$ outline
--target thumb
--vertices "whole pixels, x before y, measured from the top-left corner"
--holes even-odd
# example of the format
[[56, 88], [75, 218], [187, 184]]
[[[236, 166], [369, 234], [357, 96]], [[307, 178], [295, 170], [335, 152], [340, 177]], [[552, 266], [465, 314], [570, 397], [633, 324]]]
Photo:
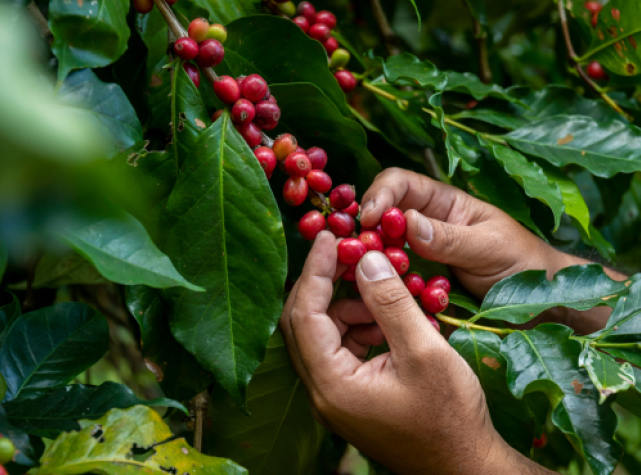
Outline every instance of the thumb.
[[[420, 256], [426, 259], [456, 267], [468, 267], [470, 263], [475, 261], [487, 248], [487, 240], [478, 236], [479, 230], [472, 226], [450, 224], [439, 220], [428, 218], [417, 211], [411, 210], [406, 213], [407, 223], [406, 238], [411, 249]], [[484, 246], [479, 249], [479, 245]]]
[[359, 290], [365, 304], [372, 314], [387, 339], [392, 355], [404, 357], [415, 357], [418, 350], [427, 348], [438, 335], [394, 269], [387, 257], [382, 253], [375, 251], [370, 251], [360, 261], [357, 272], [357, 281]]

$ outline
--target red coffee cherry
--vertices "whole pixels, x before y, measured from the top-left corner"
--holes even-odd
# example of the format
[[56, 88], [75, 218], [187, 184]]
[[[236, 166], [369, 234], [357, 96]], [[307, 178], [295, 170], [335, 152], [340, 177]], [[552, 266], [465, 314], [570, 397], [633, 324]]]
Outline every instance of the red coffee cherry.
[[363, 242], [366, 247], [368, 251], [378, 251], [383, 252], [384, 248], [383, 242], [380, 236], [377, 232], [373, 231], [364, 231], [359, 235], [359, 239]]
[[199, 44], [199, 51], [196, 60], [197, 64], [202, 68], [206, 68], [218, 66], [223, 61], [225, 52], [222, 44], [218, 40], [212, 39], [206, 39]]
[[314, 240], [319, 233], [327, 227], [327, 222], [324, 216], [318, 211], [314, 210], [307, 213], [302, 217], [298, 224], [298, 230], [302, 237], [307, 240]]
[[402, 249], [393, 247], [388, 247], [383, 251], [390, 261], [392, 265], [395, 269], [399, 275], [403, 275], [408, 271], [410, 263], [407, 255]]
[[266, 146], [262, 146], [255, 149], [254, 153], [259, 163], [269, 177], [277, 165], [277, 161], [273, 150]]
[[267, 82], [258, 74], [251, 74], [244, 79], [240, 87], [242, 97], [243, 97], [255, 103], [259, 102], [263, 99], [267, 92], [268, 88]]
[[470, 100], [470, 101], [466, 103], [465, 108], [467, 110], [471, 110], [475, 108], [479, 103], [479, 101], [477, 100]]
[[547, 437], [545, 433], [542, 433], [540, 438], [535, 438], [533, 442], [533, 448], [537, 449], [541, 449], [546, 447], [547, 445]]
[[150, 12], [153, 8], [154, 5], [153, 0], [133, 0], [133, 4], [134, 8], [138, 13], [142, 14], [146, 14]]
[[341, 263], [347, 265], [356, 265], [368, 250], [363, 243], [358, 239], [352, 238], [348, 238], [343, 240], [339, 243], [337, 248], [338, 260]]
[[192, 64], [187, 62], [183, 63], [183, 68], [196, 87], [197, 89], [200, 85], [200, 73], [198, 68]]
[[313, 190], [320, 193], [327, 193], [331, 189], [332, 183], [331, 177], [326, 173], [321, 170], [312, 169], [306, 177], [309, 187]]
[[306, 155], [302, 153], [295, 152], [287, 157], [284, 164], [285, 166], [285, 170], [290, 176], [295, 177], [306, 177], [311, 170], [311, 163]]
[[0, 475], [9, 475], [8, 471], [6, 469], [4, 466], [0, 465]]
[[290, 134], [286, 133], [281, 135], [276, 138], [273, 144], [272, 148], [276, 155], [277, 161], [283, 161], [291, 154], [297, 151], [298, 143], [295, 137]]
[[327, 163], [328, 159], [326, 152], [322, 149], [318, 147], [312, 147], [306, 151], [309, 158], [312, 163], [312, 167], [315, 169], [322, 170], [324, 169]]
[[601, 11], [603, 7], [599, 2], [595, 1], [587, 1], [584, 5], [584, 6], [589, 12], [593, 14], [597, 14]]
[[197, 18], [192, 20], [188, 27], [188, 36], [194, 40], [199, 43], [206, 39], [209, 29], [210, 25], [207, 19], [201, 18]]
[[338, 186], [331, 191], [330, 196], [330, 202], [332, 207], [336, 209], [343, 209], [348, 207], [354, 201], [356, 196], [354, 187], [348, 184], [344, 184]]
[[326, 50], [328, 55], [330, 56], [339, 48], [339, 44], [337, 40], [335, 38], [331, 37], [325, 42], [324, 41], [324, 46]]
[[240, 99], [240, 89], [236, 80], [231, 77], [227, 76], [220, 76], [214, 83], [213, 87], [214, 91], [217, 96], [223, 103], [228, 104], [232, 104]]
[[429, 322], [433, 325], [436, 330], [440, 333], [441, 329], [440, 330], [440, 325], [437, 319], [433, 316], [429, 314], [426, 314], [426, 317]]
[[178, 1], [176, 0], [166, 0], [166, 1], [168, 5], [172, 6]]
[[335, 28], [337, 23], [336, 16], [328, 10], [324, 10], [317, 13], [315, 19], [316, 23], [320, 23], [324, 24], [328, 26], [330, 30]]
[[341, 278], [346, 281], [351, 282], [355, 282], [356, 280], [356, 267], [357, 266], [353, 265], [348, 267], [346, 271], [342, 274]]
[[314, 24], [316, 20], [316, 9], [311, 3], [307, 1], [303, 1], [298, 5], [297, 10], [298, 15], [305, 17], [308, 21], [310, 25]]
[[272, 130], [276, 127], [281, 116], [281, 111], [278, 105], [268, 100], [264, 100], [255, 105], [256, 116], [254, 120], [256, 124], [264, 130]]
[[429, 279], [426, 283], [426, 287], [439, 287], [446, 291], [445, 292], [449, 294], [451, 287], [450, 281], [446, 277], [442, 276], [436, 276]]
[[220, 118], [223, 114], [224, 113], [224, 109], [219, 109], [221, 110], [218, 110], [213, 113], [211, 118], [212, 122], [214, 122]]
[[404, 235], [397, 238], [393, 238], [387, 235], [382, 229], [381, 225], [376, 226], [376, 232], [380, 235], [385, 247], [396, 247], [402, 249], [405, 245], [406, 240]]
[[423, 279], [419, 274], [413, 272], [406, 275], [403, 280], [406, 286], [410, 292], [413, 297], [418, 297], [426, 287], [425, 281]]
[[298, 146], [297, 145], [296, 152], [300, 153], [304, 153], [306, 154], [305, 148], [304, 150], [302, 147]]
[[181, 37], [176, 40], [174, 44], [174, 51], [178, 57], [184, 60], [191, 60], [197, 57], [199, 50], [198, 45], [196, 41], [189, 37]]
[[267, 99], [268, 101], [269, 102], [270, 102], [274, 104], [277, 104], [277, 102], [276, 98], [272, 95], [269, 95], [271, 96]]
[[327, 221], [330, 229], [336, 237], [350, 237], [355, 230], [355, 222], [353, 218], [345, 212], [341, 211], [334, 211], [328, 216]]
[[245, 99], [240, 99], [236, 101], [231, 109], [231, 115], [232, 121], [236, 124], [245, 124], [253, 121], [255, 116], [255, 109], [253, 104], [249, 101]]
[[398, 208], [393, 207], [388, 209], [382, 214], [381, 221], [381, 226], [384, 233], [391, 238], [397, 238], [405, 235], [406, 227], [406, 219], [402, 211]]
[[242, 75], [238, 77], [237, 76], [236, 80], [238, 84], [239, 88], [243, 85], [242, 84], [246, 78], [248, 76]]
[[300, 27], [306, 35], [308, 33], [310, 25], [309, 21], [303, 16], [298, 16], [292, 19], [292, 21]]
[[312, 25], [311, 25], [309, 29], [308, 34], [311, 38], [315, 39], [323, 43], [327, 41], [330, 38], [331, 32], [330, 28], [326, 25], [322, 23], [317, 23]]
[[360, 211], [360, 207], [358, 203], [359, 202], [354, 201], [346, 208], [343, 210], [351, 216], [355, 218], [357, 217]]
[[589, 77], [597, 81], [607, 80], [608, 76], [601, 64], [595, 61], [591, 61], [588, 65], [586, 69], [586, 73], [587, 73]]
[[237, 130], [245, 140], [249, 147], [252, 149], [260, 145], [262, 138], [262, 133], [259, 127], [252, 122], [236, 125]]
[[349, 71], [345, 70], [340, 70], [333, 73], [339, 85], [344, 92], [347, 93], [351, 92], [357, 85], [357, 81], [353, 74]]
[[423, 308], [430, 313], [439, 313], [445, 310], [450, 302], [447, 293], [441, 287], [429, 287], [429, 286], [424, 289], [420, 295], [420, 298]]
[[308, 193], [308, 185], [306, 180], [301, 177], [290, 177], [285, 183], [283, 191], [283, 196], [286, 203], [293, 206], [300, 206], [305, 200]]

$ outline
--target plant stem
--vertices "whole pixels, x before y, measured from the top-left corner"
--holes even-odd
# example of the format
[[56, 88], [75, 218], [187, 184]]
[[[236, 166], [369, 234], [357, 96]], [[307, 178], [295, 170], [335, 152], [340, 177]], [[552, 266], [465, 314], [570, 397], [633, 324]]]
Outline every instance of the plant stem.
[[34, 1], [32, 0], [27, 7], [31, 15], [35, 22], [39, 32], [42, 38], [46, 40], [49, 44], [49, 46], [53, 46], [53, 35], [48, 26], [47, 20], [42, 13]]
[[202, 452], [202, 447], [203, 429], [205, 414], [207, 408], [209, 397], [207, 390], [205, 390], [194, 397], [191, 401], [191, 405], [194, 411], [195, 417], [195, 424], [193, 446], [198, 452]]
[[488, 331], [502, 337], [506, 336], [516, 331], [511, 329], [504, 329], [493, 327], [484, 326], [473, 324], [466, 320], [463, 320], [443, 315], [444, 314], [435, 314], [436, 318], [441, 321], [447, 324], [455, 326], [460, 328], [480, 330], [484, 331]]
[[493, 78], [491, 69], [489, 63], [489, 56], [487, 46], [487, 33], [483, 28], [479, 20], [473, 17], [472, 17], [474, 28], [474, 33], [477, 44], [479, 64], [479, 76], [482, 82], [486, 84], [490, 84]]
[[389, 56], [394, 56], [399, 54], [400, 50], [398, 46], [399, 41], [398, 37], [391, 27], [388, 19], [379, 0], [370, 0], [370, 3], [375, 20], [382, 37]]
[[598, 348], [602, 348], [625, 349], [632, 349], [641, 350], [641, 342], [611, 343], [613, 342], [602, 342], [588, 338], [576, 336], [572, 336], [571, 339], [579, 341], [583, 343], [588, 342], [591, 347]]
[[[504, 145], [506, 145], [505, 141], [499, 137], [491, 134], [483, 133], [454, 120], [449, 117], [444, 118], [445, 123], [471, 134], [480, 136], [487, 140]], [[362, 82], [363, 87], [380, 96], [393, 101], [400, 105], [401, 107], [406, 108], [410, 105], [407, 100], [401, 99], [390, 93], [366, 81]], [[433, 118], [437, 119], [437, 113], [430, 109], [423, 107], [420, 109], [429, 115]]]
[[585, 72], [580, 64], [581, 60], [577, 55], [574, 49], [571, 38], [567, 18], [565, 4], [565, 0], [557, 0], [559, 14], [569, 62], [577, 72], [579, 76], [588, 86], [592, 91], [601, 97], [601, 99], [617, 112], [622, 115], [628, 120], [632, 120], [626, 112], [622, 110], [620, 106], [613, 101], [606, 92], [595, 83]]

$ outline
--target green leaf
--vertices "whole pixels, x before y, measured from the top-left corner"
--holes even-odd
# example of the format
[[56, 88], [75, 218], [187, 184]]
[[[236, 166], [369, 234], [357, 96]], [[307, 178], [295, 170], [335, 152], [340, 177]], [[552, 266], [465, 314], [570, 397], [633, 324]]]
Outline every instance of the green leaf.
[[6, 416], [5, 410], [2, 404], [0, 404], [0, 435], [11, 440], [16, 448], [13, 458], [13, 461], [20, 465], [29, 466], [33, 466], [37, 465], [37, 459], [30, 442], [29, 435], [25, 432], [11, 425]]
[[80, 430], [79, 419], [98, 419], [113, 408], [124, 409], [139, 405], [144, 405], [150, 407], [170, 407], [178, 409], [186, 413], [188, 412], [183, 405], [170, 399], [160, 398], [147, 401], [138, 398], [127, 386], [108, 381], [99, 386], [87, 386], [79, 384], [74, 384], [49, 391], [41, 396], [30, 399], [20, 398], [4, 403], [4, 407], [9, 422], [19, 429], [31, 434], [52, 439], [64, 432]]
[[584, 346], [579, 358], [579, 366], [586, 369], [591, 380], [599, 392], [600, 397], [599, 402], [601, 405], [610, 396], [619, 392], [625, 391], [635, 385], [635, 377], [632, 370], [632, 366], [628, 363], [618, 364], [613, 357], [605, 353], [599, 351], [591, 346], [588, 340]]
[[507, 380], [511, 391], [517, 398], [522, 398], [529, 393], [540, 391], [546, 394], [554, 409], [552, 420], [568, 437], [586, 460], [596, 475], [610, 475], [622, 455], [621, 445], [613, 437], [616, 427], [617, 419], [609, 404], [598, 404], [599, 394], [585, 370], [577, 365], [582, 346], [578, 341], [570, 339], [572, 329], [556, 324], [543, 324], [532, 330], [514, 332], [505, 339], [501, 346], [501, 352], [508, 362]]
[[259, 3], [254, 0], [182, 0], [173, 7], [177, 13], [182, 16], [188, 21], [197, 17], [203, 17], [208, 19], [212, 23], [220, 23], [224, 25], [239, 18], [248, 16], [257, 12]]
[[559, 185], [549, 180], [544, 170], [535, 162], [530, 162], [520, 153], [507, 147], [499, 145], [493, 145], [489, 147], [494, 156], [501, 164], [505, 170], [524, 190], [529, 197], [537, 199], [547, 205], [553, 212], [555, 219], [555, 230], [558, 229], [562, 215], [565, 209], [563, 198]]
[[68, 76], [59, 91], [58, 96], [63, 102], [73, 106], [80, 120], [94, 123], [97, 130], [101, 130], [111, 146], [107, 156], [112, 157], [141, 143], [143, 139], [142, 127], [132, 106], [120, 86], [114, 83], [110, 84], [101, 82], [90, 69], [84, 69]]
[[163, 221], [163, 248], [187, 277], [205, 288], [206, 292], [196, 295], [177, 289], [164, 291], [162, 298], [167, 306], [171, 330], [178, 341], [193, 354], [205, 369], [214, 373], [218, 381], [240, 404], [244, 404], [246, 387], [254, 371], [263, 359], [266, 346], [280, 316], [282, 308], [282, 295], [287, 266], [285, 239], [279, 211], [262, 169], [247, 145], [235, 129], [227, 113], [207, 129], [193, 147], [166, 205]]
[[[443, 140], [449, 163], [448, 176], [452, 177], [458, 165], [462, 159], [461, 153], [459, 153], [459, 148], [454, 146], [454, 142], [451, 138], [451, 133], [449, 128], [445, 122], [445, 113], [442, 107], [442, 93], [438, 93], [431, 96], [428, 103], [433, 107], [436, 113], [438, 126], [442, 131]], [[457, 144], [462, 144], [462, 141], [458, 141]]]
[[617, 210], [611, 222], [602, 229], [602, 233], [607, 240], [612, 242], [617, 252], [621, 253], [626, 252], [640, 243], [641, 231], [641, 174], [635, 174], [632, 179], [629, 189], [624, 193], [621, 203]]
[[634, 377], [635, 385], [628, 389], [628, 390], [617, 393], [616, 399], [616, 403], [636, 416], [641, 418], [641, 370], [635, 367], [631, 367]]
[[497, 335], [484, 331], [458, 329], [449, 337], [449, 343], [469, 364], [477, 376], [485, 393], [487, 402], [494, 427], [504, 439], [523, 454], [529, 454], [534, 439], [534, 420], [533, 415], [524, 399], [517, 399], [510, 392], [506, 381], [507, 362], [500, 352], [501, 340]]
[[410, 0], [410, 2], [414, 8], [417, 17], [418, 23], [418, 29], [420, 32], [421, 28], [422, 20], [420, 12], [415, 0]]
[[22, 311], [20, 302], [14, 294], [5, 291], [5, 295], [9, 295], [11, 298], [11, 302], [0, 307], [0, 348], [3, 346], [10, 328], [21, 315]]
[[252, 475], [294, 475], [311, 473], [311, 464], [315, 459], [319, 449], [324, 430], [315, 420], [310, 408], [306, 391], [291, 364], [281, 335], [278, 331], [270, 338], [265, 360], [258, 369], [247, 390], [249, 418], [223, 391], [214, 391], [210, 403], [216, 422], [211, 432], [206, 434], [207, 451], [235, 460], [247, 468]]
[[104, 317], [86, 305], [78, 303], [61, 303], [53, 306], [31, 312], [20, 317], [10, 328], [4, 344], [0, 350], [0, 370], [6, 381], [8, 389], [4, 401], [9, 401], [16, 398], [26, 398], [35, 397], [47, 390], [64, 386], [76, 376], [91, 366], [101, 358], [108, 349], [108, 326]]
[[527, 125], [530, 121], [524, 118], [518, 116], [514, 113], [499, 111], [492, 109], [483, 109], [476, 108], [460, 112], [451, 116], [453, 120], [470, 119], [487, 123], [510, 130], [514, 130]]
[[557, 116], [535, 122], [503, 136], [508, 143], [523, 152], [542, 158], [559, 167], [575, 163], [585, 168], [595, 175], [609, 179], [617, 173], [628, 173], [641, 170], [641, 128], [616, 121], [602, 124], [588, 117], [578, 116]]
[[49, 25], [54, 37], [52, 49], [59, 61], [58, 74], [58, 80], [63, 81], [71, 70], [75, 69], [103, 67], [115, 62], [126, 50], [130, 32], [126, 19], [129, 8], [129, 0], [98, 0], [86, 1], [50, 0], [48, 13]]
[[633, 336], [637, 338], [641, 337], [641, 318], [638, 318], [641, 313], [641, 280], [638, 280], [630, 286], [628, 295], [621, 297], [609, 318], [605, 328], [589, 336], [598, 340], [604, 339], [606, 340], [621, 336]]
[[139, 324], [142, 344], [142, 353], [147, 363], [151, 363], [157, 366], [155, 373], [156, 378], [166, 396], [179, 401], [186, 401], [207, 388], [213, 381], [213, 376], [205, 371], [194, 357], [175, 339], [170, 330], [167, 310], [161, 299], [159, 290], [143, 286], [130, 286], [125, 288], [126, 303], [128, 308]]
[[98, 216], [76, 216], [59, 224], [52, 232], [90, 261], [105, 278], [124, 285], [147, 285], [158, 288], [165, 288], [179, 286], [195, 291], [203, 291], [201, 287], [191, 284], [180, 275], [169, 258], [156, 247], [142, 225], [129, 214], [121, 210], [113, 208]]
[[[153, 409], [142, 406], [136, 406], [127, 410], [113, 409], [96, 421], [83, 420], [79, 422], [82, 430], [62, 434], [46, 449], [36, 475], [79, 475], [88, 472], [96, 472], [108, 475], [132, 475], [140, 473], [165, 475], [171, 473], [197, 475], [246, 475], [247, 471], [230, 460], [207, 456], [200, 453], [187, 445], [184, 439], [169, 440], [172, 436], [170, 429]], [[147, 452], [144, 458], [132, 456], [132, 450], [152, 447], [153, 451]]]
[[597, 306], [606, 305], [614, 306], [619, 297], [627, 295], [630, 282], [618, 282], [611, 279], [597, 263], [581, 266], [572, 266], [560, 270], [551, 281], [547, 279], [545, 270], [533, 270], [521, 272], [500, 281], [491, 288], [481, 306], [481, 310], [473, 319], [487, 318], [493, 320], [502, 320], [516, 324], [526, 323], [545, 310], [558, 306], [584, 311]]

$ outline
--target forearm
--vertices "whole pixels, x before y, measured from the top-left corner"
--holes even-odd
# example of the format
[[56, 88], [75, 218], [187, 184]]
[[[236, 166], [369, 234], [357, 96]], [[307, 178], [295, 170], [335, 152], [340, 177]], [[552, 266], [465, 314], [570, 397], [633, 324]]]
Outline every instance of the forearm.
[[486, 464], [485, 469], [482, 473], [490, 475], [499, 474], [539, 475], [558, 475], [558, 474], [536, 463], [523, 455], [511, 447], [504, 441], [501, 438], [497, 443], [492, 455], [488, 460]]

